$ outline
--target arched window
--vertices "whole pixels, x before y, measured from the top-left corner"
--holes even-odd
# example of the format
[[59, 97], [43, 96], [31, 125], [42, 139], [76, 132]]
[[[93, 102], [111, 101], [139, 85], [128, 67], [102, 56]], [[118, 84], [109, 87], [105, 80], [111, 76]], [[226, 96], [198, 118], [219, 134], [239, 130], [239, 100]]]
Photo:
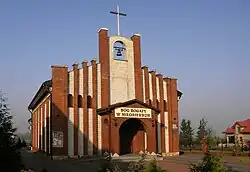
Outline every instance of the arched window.
[[82, 96], [80, 95], [78, 95], [78, 107], [81, 108], [82, 108]]
[[121, 59], [121, 60], [125, 59], [125, 48], [124, 43], [120, 41], [116, 41], [113, 46], [114, 58], [117, 59]]
[[73, 95], [72, 94], [68, 94], [68, 107], [73, 107]]
[[87, 108], [92, 108], [92, 98], [89, 94], [87, 97]]

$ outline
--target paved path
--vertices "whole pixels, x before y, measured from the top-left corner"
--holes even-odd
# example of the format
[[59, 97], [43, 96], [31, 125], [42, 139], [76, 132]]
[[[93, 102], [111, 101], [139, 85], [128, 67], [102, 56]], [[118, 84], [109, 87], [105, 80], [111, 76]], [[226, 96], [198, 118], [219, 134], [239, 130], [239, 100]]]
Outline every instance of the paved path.
[[[99, 167], [105, 162], [102, 160], [97, 160], [90, 162], [83, 159], [75, 160], [50, 160], [50, 158], [39, 153], [35, 154], [29, 151], [22, 151], [23, 161], [27, 168], [31, 168], [35, 170], [36, 172], [40, 172], [44, 169], [45, 169], [49, 172], [82, 172], [84, 171], [89, 172], [87, 171], [93, 172], [98, 171]], [[175, 157], [168, 157], [164, 160], [158, 161], [159, 165], [163, 168], [165, 169], [169, 172], [189, 172], [188, 167], [190, 163], [190, 162], [195, 163], [199, 162], [202, 158], [202, 156], [200, 155], [181, 155], [183, 156]], [[239, 163], [232, 162], [228, 162], [227, 164], [234, 167], [234, 169], [237, 169], [243, 172], [249, 172], [250, 166], [250, 165]], [[122, 162], [118, 160], [118, 162], [121, 167], [123, 166], [127, 166], [128, 162]]]
[[[183, 156], [171, 157], [166, 157], [166, 159], [162, 161], [165, 161], [161, 163], [167, 162], [165, 163], [174, 163], [175, 165], [179, 165], [178, 164], [182, 166], [186, 165], [188, 167], [189, 164], [192, 163], [196, 163], [200, 162], [203, 157], [203, 155], [181, 155]], [[242, 163], [241, 162], [236, 160], [235, 157], [223, 157], [222, 161], [224, 162], [225, 167], [231, 167], [235, 170], [237, 170], [241, 172], [249, 172], [250, 170], [250, 164]]]

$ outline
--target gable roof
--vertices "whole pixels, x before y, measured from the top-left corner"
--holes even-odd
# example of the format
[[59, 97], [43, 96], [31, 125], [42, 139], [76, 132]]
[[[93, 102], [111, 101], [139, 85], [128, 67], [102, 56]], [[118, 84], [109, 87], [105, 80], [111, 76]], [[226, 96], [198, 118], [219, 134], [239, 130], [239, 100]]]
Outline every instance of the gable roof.
[[127, 106], [132, 104], [137, 103], [143, 106], [153, 110], [158, 113], [160, 113], [160, 110], [159, 109], [145, 103], [141, 101], [136, 99], [131, 99], [133, 100], [125, 101], [127, 102], [118, 103], [111, 105], [110, 106], [105, 108], [101, 108], [97, 109], [97, 113], [99, 114], [103, 114], [111, 112], [112, 110], [116, 108], [121, 107]]
[[226, 129], [223, 133], [228, 134], [234, 134], [235, 132], [235, 126], [238, 125], [241, 127], [245, 127], [239, 132], [242, 133], [250, 133], [250, 119], [249, 119], [242, 121], [238, 121], [233, 124], [232, 127]]

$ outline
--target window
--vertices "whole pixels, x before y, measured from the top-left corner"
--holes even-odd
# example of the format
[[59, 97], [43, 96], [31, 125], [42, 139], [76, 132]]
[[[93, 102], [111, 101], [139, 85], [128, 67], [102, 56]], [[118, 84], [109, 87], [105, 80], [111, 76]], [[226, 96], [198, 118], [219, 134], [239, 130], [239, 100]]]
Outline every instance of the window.
[[157, 100], [156, 101], [158, 110], [159, 108], [159, 101]]
[[152, 106], [152, 101], [153, 100], [149, 99], [149, 105]]
[[167, 103], [165, 99], [164, 102], [164, 111], [167, 112]]
[[78, 95], [78, 107], [81, 108], [82, 108], [82, 96], [80, 95]]
[[87, 97], [87, 108], [92, 108], [92, 98], [89, 94]]
[[114, 44], [113, 48], [114, 54], [114, 58], [116, 59], [125, 60], [125, 48], [124, 43], [120, 41], [116, 41]]
[[234, 145], [235, 141], [235, 137], [233, 136], [228, 136], [229, 143], [233, 143]]
[[237, 128], [239, 134], [241, 131], [241, 127], [240, 126], [238, 127]]
[[73, 107], [73, 98], [72, 94], [68, 94], [68, 107]]

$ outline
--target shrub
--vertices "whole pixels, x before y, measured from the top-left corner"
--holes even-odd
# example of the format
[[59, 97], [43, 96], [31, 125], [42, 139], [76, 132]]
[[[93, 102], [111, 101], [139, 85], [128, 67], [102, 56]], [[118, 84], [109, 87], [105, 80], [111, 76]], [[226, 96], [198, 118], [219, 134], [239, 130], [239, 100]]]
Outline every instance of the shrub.
[[157, 167], [157, 162], [155, 158], [154, 157], [153, 161], [150, 162], [148, 167], [146, 168], [145, 172], [165, 172], [167, 171], [163, 169], [158, 166]]
[[206, 154], [203, 158], [202, 162], [197, 164], [198, 165], [194, 164], [191, 164], [189, 168], [190, 170], [190, 172], [226, 172], [226, 168], [224, 168], [223, 163], [221, 161], [220, 157], [211, 155], [212, 154]]

